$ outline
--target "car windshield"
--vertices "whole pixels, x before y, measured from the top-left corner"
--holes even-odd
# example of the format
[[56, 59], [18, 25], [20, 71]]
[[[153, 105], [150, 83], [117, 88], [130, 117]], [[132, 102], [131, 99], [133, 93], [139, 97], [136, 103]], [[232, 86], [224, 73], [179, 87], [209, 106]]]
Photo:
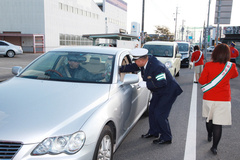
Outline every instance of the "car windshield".
[[22, 73], [21, 73], [20, 77], [26, 78], [37, 79], [51, 80], [60, 81], [83, 82], [100, 83], [111, 83], [112, 79], [113, 66], [115, 57], [114, 55], [94, 53], [80, 52], [53, 51], [49, 51], [51, 52], [46, 53], [31, 65]]
[[145, 45], [142, 47], [148, 49], [148, 54], [153, 55], [157, 57], [173, 57], [173, 46], [167, 45]]
[[189, 45], [187, 44], [182, 43], [178, 43], [178, 47], [180, 52], [185, 51], [187, 52], [189, 48]]

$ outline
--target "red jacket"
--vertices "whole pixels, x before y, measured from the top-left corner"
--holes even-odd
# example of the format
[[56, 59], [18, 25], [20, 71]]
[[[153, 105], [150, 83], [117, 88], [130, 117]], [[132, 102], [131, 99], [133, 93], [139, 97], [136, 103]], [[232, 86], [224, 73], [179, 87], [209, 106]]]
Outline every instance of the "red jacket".
[[236, 48], [232, 47], [230, 47], [231, 54], [231, 58], [237, 58], [239, 56], [239, 52]]
[[[192, 53], [191, 62], [196, 61], [198, 60], [200, 55], [200, 51], [196, 50], [198, 51], [196, 51]], [[204, 56], [202, 52], [202, 55], [200, 59], [196, 64], [195, 62], [195, 66], [201, 65], [205, 64], [204, 63], [203, 59], [204, 61]]]
[[[235, 63], [232, 63], [232, 66], [228, 73], [226, 75], [215, 87], [208, 91], [203, 94], [203, 98], [204, 100], [217, 101], [231, 101], [231, 96], [230, 83], [230, 79], [235, 78], [238, 76], [238, 72]], [[199, 79], [199, 83], [202, 85], [209, 83], [222, 72], [225, 66], [225, 64], [217, 62], [207, 62]]]

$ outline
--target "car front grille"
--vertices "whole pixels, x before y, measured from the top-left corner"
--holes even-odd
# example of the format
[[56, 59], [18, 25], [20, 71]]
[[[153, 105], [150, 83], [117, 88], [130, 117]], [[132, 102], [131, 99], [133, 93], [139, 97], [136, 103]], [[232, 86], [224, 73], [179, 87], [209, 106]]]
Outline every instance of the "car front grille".
[[0, 141], [0, 159], [3, 160], [1, 159], [6, 160], [11, 160], [15, 155], [21, 147], [22, 145], [22, 143], [16, 142]]

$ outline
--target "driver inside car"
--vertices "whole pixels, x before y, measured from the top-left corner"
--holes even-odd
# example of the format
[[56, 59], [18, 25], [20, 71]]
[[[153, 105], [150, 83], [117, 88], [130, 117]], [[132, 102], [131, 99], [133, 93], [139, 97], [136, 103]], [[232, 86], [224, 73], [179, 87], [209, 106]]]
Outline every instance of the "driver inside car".
[[105, 74], [102, 73], [94, 74], [88, 71], [84, 68], [80, 66], [80, 62], [86, 61], [86, 57], [83, 57], [83, 55], [79, 53], [68, 53], [68, 57], [67, 55], [68, 60], [68, 64], [60, 67], [57, 70], [63, 77], [74, 78], [84, 81], [92, 81], [101, 80], [105, 78]]

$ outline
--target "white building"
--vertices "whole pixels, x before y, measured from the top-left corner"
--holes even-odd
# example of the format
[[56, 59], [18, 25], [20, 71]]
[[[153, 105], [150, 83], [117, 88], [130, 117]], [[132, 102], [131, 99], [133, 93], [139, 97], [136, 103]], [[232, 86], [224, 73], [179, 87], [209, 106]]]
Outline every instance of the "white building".
[[126, 30], [127, 20], [127, 3], [122, 0], [105, 0], [101, 3], [96, 3], [92, 0], [0, 0], [0, 40], [5, 40], [17, 45], [21, 45], [25, 53], [26, 52], [45, 52], [54, 48], [67, 45], [92, 45], [92, 41], [81, 36], [84, 34], [119, 33], [119, 30]]

